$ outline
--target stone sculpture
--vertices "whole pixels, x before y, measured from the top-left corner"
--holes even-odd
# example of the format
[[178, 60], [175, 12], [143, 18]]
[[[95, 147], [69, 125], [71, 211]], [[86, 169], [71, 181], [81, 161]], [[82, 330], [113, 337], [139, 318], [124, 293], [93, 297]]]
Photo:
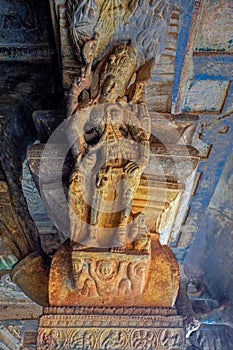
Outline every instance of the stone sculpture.
[[[76, 136], [84, 133], [84, 138], [85, 150], [82, 152], [80, 147], [73, 146], [80, 152], [75, 154], [76, 159], [75, 168], [73, 172], [70, 187], [70, 205], [72, 229], [71, 235], [74, 241], [78, 240], [77, 234], [75, 230], [78, 218], [75, 214], [73, 223], [72, 212], [76, 213], [79, 212], [81, 220], [89, 224], [90, 234], [90, 243], [96, 245], [94, 232], [98, 227], [116, 228], [114, 235], [116, 240], [111, 246], [126, 245], [127, 241], [126, 225], [128, 223], [134, 194], [139, 184], [142, 172], [146, 166], [149, 158], [149, 135], [142, 129], [140, 121], [134, 114], [135, 112], [130, 109], [131, 105], [119, 103], [105, 105], [104, 109], [96, 108], [91, 108], [90, 113], [90, 121], [85, 124], [90, 128], [86, 132], [78, 130]], [[80, 197], [91, 198], [91, 203], [89, 202], [89, 211], [85, 203], [77, 203], [77, 193], [80, 193], [79, 201], [82, 201]], [[84, 172], [90, 172], [89, 178], [92, 194], [87, 193], [88, 174]], [[95, 183], [91, 183], [93, 177], [96, 172], [96, 178]], [[93, 144], [93, 138], [96, 138], [97, 142]], [[103, 111], [103, 115], [97, 115]], [[93, 136], [91, 136], [91, 130], [93, 130]], [[147, 114], [146, 108], [144, 108], [145, 113]], [[73, 119], [74, 125], [76, 118]], [[78, 141], [80, 144], [80, 137]], [[121, 186], [119, 189], [119, 182]], [[112, 208], [110, 208], [112, 201]]]
[[[151, 117], [146, 104], [146, 86], [150, 78], [162, 37], [161, 29], [169, 16], [170, 1], [112, 0], [53, 0], [51, 5], [57, 49], [60, 49], [63, 84], [67, 98], [66, 125], [66, 134], [73, 156], [73, 168], [69, 175], [69, 181], [64, 185], [67, 195], [70, 231], [65, 233], [69, 238], [63, 242], [52, 257], [46, 256], [25, 231], [19, 236], [25, 238], [27, 250], [17, 252], [17, 233], [13, 241], [9, 238], [9, 246], [18, 254], [19, 262], [12, 268], [12, 278], [30, 297], [44, 306], [49, 306], [41, 320], [37, 349], [58, 348], [127, 349], [155, 348], [158, 344], [168, 349], [177, 348], [182, 349], [183, 343], [182, 321], [173, 309], [179, 287], [179, 268], [173, 253], [166, 245], [161, 245], [156, 227], [166, 227], [164, 216], [174, 221], [184, 191], [178, 182], [170, 185], [172, 194], [164, 205], [160, 207], [158, 186], [153, 185], [159, 177], [154, 178], [155, 167], [150, 164], [151, 155], [167, 155], [163, 146], [151, 142]], [[190, 173], [182, 178], [184, 183], [192, 174], [197, 163], [197, 157], [194, 149], [190, 147], [193, 156]], [[34, 176], [37, 165], [29, 160], [31, 170]], [[168, 165], [169, 179], [174, 177], [174, 170]], [[144, 320], [144, 313], [149, 313], [148, 318]], [[52, 322], [59, 319], [57, 326]], [[93, 324], [88, 321], [91, 315]], [[102, 330], [107, 323], [109, 328]], [[161, 329], [164, 324], [167, 330]]]
[[[154, 63], [154, 58], [150, 58], [140, 65], [137, 61], [136, 47], [130, 40], [112, 43], [108, 49], [105, 40], [111, 41], [111, 37], [120, 23], [114, 16], [120, 13], [124, 22], [130, 15], [129, 8], [132, 12], [137, 2], [130, 1], [123, 5], [120, 1], [107, 2], [103, 1], [98, 20], [94, 22], [93, 33], [86, 33], [80, 23], [71, 27], [71, 39], [76, 53], [78, 52], [81, 64], [80, 75], [74, 78], [69, 92], [67, 114], [68, 127], [66, 132], [71, 145], [74, 159], [74, 167], [68, 188], [70, 228], [70, 240], [57, 251], [50, 268], [49, 301], [50, 305], [99, 305], [133, 305], [152, 305], [156, 298], [149, 297], [153, 283], [149, 272], [154, 263], [150, 240], [153, 239], [152, 250], [161, 249], [154, 225], [150, 233], [147, 227], [145, 216], [140, 208], [133, 214], [132, 205], [144, 171], [148, 165], [150, 152], [150, 118], [145, 101], [145, 88]], [[177, 294], [177, 286], [178, 268], [170, 250], [167, 248], [169, 258], [167, 267], [169, 272], [167, 301], [163, 300], [164, 305], [172, 306]], [[81, 14], [90, 13], [90, 2], [82, 2], [76, 7], [70, 0], [67, 4], [68, 23], [75, 22]], [[144, 193], [149, 191], [148, 186], [144, 186]], [[125, 299], [126, 294], [130, 296], [131, 302]], [[104, 36], [108, 28], [108, 37]], [[152, 284], [148, 285], [150, 278]]]
[[[71, 235], [73, 240], [77, 240], [77, 222], [80, 218], [89, 224], [89, 244], [97, 245], [96, 237], [98, 225], [103, 228], [116, 228], [114, 234], [115, 241], [111, 242], [113, 247], [127, 244], [127, 227], [134, 193], [140, 183], [140, 175], [147, 165], [149, 157], [149, 133], [150, 129], [148, 112], [145, 105], [141, 106], [141, 110], [137, 111], [133, 105], [127, 103], [137, 102], [144, 103], [145, 83], [149, 78], [153, 60], [149, 60], [138, 72], [134, 83], [130, 87], [129, 85], [136, 70], [136, 59], [135, 48], [129, 43], [119, 44], [105, 56], [96, 69], [92, 72], [92, 63], [97, 51], [99, 38], [88, 41], [84, 46], [83, 53], [86, 65], [82, 70], [82, 76], [73, 83], [69, 97], [68, 116], [71, 120], [71, 129], [77, 141], [73, 146], [73, 151], [75, 159], [75, 166], [70, 187]], [[93, 170], [97, 171], [96, 183], [92, 187], [92, 203], [88, 203], [90, 208], [80, 199], [87, 190], [80, 191], [81, 181], [86, 185], [84, 172]], [[103, 201], [107, 206], [117, 194], [114, 190], [119, 182], [125, 183], [119, 190], [118, 197], [109, 215], [104, 213]], [[77, 120], [80, 116], [78, 115], [80, 110], [88, 110], [89, 107], [90, 117], [82, 128]], [[142, 120], [147, 126], [147, 133], [142, 126]], [[106, 104], [104, 109], [98, 108], [98, 104]], [[80, 103], [78, 99], [85, 89], [86, 94], [82, 96]], [[79, 201], [76, 206], [78, 192], [80, 194]], [[117, 211], [117, 207], [123, 206], [123, 210]], [[102, 165], [96, 170], [97, 162]], [[79, 213], [79, 218], [71, 212]], [[105, 226], [111, 219], [111, 225]]]

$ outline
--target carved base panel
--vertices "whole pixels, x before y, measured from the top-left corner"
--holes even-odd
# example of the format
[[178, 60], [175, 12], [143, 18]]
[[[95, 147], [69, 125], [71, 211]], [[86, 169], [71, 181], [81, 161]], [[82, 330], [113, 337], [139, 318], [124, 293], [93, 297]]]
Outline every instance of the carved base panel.
[[185, 349], [185, 340], [183, 324], [181, 317], [176, 315], [175, 309], [161, 308], [138, 308], [134, 307], [118, 308], [110, 307], [104, 308], [98, 307], [60, 308], [54, 308], [50, 307], [45, 309], [44, 314], [40, 320], [38, 336], [37, 350], [54, 349], [73, 349], [78, 350], [84, 349], [101, 350], [105, 349], [116, 350], [144, 350], [148, 349], [153, 350], [180, 350]]
[[179, 287], [179, 268], [177, 262], [173, 253], [168, 246], [162, 246], [159, 241], [159, 235], [152, 234], [151, 241], [151, 255], [147, 254], [137, 254], [132, 251], [119, 253], [75, 250], [70, 247], [69, 243], [65, 242], [57, 252], [52, 261], [49, 280], [49, 306], [110, 306], [114, 305], [119, 306], [173, 307], [176, 299]]
[[146, 282], [150, 266], [150, 255], [148, 254], [99, 252], [81, 251], [72, 249], [70, 259], [70, 265], [64, 260], [62, 264], [60, 262], [68, 251], [66, 244], [56, 255], [53, 260], [51, 267], [49, 283], [49, 298], [51, 306], [57, 306], [61, 305], [65, 306], [92, 305], [123, 305], [129, 298], [133, 301], [142, 295]]

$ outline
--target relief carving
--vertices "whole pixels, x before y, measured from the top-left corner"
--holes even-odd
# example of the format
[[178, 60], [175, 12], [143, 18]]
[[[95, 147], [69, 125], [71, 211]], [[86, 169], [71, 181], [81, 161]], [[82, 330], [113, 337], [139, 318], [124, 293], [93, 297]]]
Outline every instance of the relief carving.
[[145, 276], [144, 278], [146, 267], [147, 267], [145, 263], [136, 263], [131, 262], [123, 261], [117, 264], [110, 261], [103, 260], [96, 263], [95, 270], [92, 270], [92, 272], [95, 277], [98, 292], [100, 296], [104, 296], [110, 298], [118, 295], [123, 297], [124, 296], [134, 294], [141, 294], [144, 286], [145, 280]]
[[[25, 220], [26, 202], [17, 201], [17, 213], [12, 204], [15, 179], [9, 185], [12, 193], [8, 193], [8, 179], [0, 183], [0, 204], [4, 205], [0, 218], [0, 228], [11, 251], [19, 260], [12, 270], [12, 279], [33, 299], [44, 306], [74, 307], [72, 315], [61, 315], [58, 307], [56, 315], [47, 315], [47, 324], [39, 329], [38, 349], [177, 349], [183, 346], [182, 323], [180, 319], [175, 324], [168, 322], [170, 315], [160, 310], [155, 312], [155, 306], [173, 309], [178, 289], [179, 270], [175, 257], [166, 245], [162, 246], [157, 232], [166, 231], [169, 237], [179, 209], [187, 179], [193, 171], [192, 163], [180, 182], [176, 173], [173, 156], [180, 156], [186, 166], [186, 156], [180, 155], [183, 150], [181, 144], [174, 148], [174, 153], [170, 155], [165, 145], [151, 142], [151, 116], [146, 105], [146, 86], [151, 77], [157, 57], [163, 45], [171, 0], [51, 0], [50, 4], [53, 14], [53, 22], [61, 72], [63, 76], [64, 102], [67, 106], [65, 120], [67, 128], [65, 132], [71, 151], [66, 158], [66, 178], [61, 180], [70, 212], [64, 221], [70, 229], [63, 233], [67, 239], [50, 257], [44, 253], [33, 220]], [[7, 35], [6, 30], [28, 32], [31, 41], [38, 24], [34, 9], [36, 2], [4, 0], [0, 15], [0, 26], [3, 30], [2, 36]], [[39, 170], [41, 160], [39, 155], [34, 164], [38, 172], [38, 187], [42, 193], [40, 181], [43, 176], [48, 180], [44, 188], [50, 189], [51, 182]], [[151, 165], [149, 160], [154, 157], [162, 158], [167, 167], [160, 178], [156, 162]], [[31, 52], [32, 56], [43, 57], [51, 53], [37, 51], [36, 45]], [[162, 201], [162, 189], [170, 187], [169, 199]], [[53, 161], [47, 160], [47, 167], [56, 167], [56, 153]], [[25, 52], [23, 46], [12, 51], [12, 55]], [[196, 163], [197, 155], [193, 147], [189, 147], [190, 152]], [[181, 133], [186, 138], [191, 139], [189, 131]], [[50, 135], [50, 124], [44, 124], [48, 126], [46, 142]], [[4, 169], [12, 170], [12, 163], [8, 169], [4, 158]], [[106, 307], [102, 318], [101, 306]], [[21, 37], [11, 39], [20, 43]], [[55, 205], [61, 202], [54, 196]], [[84, 308], [83, 312], [76, 311], [80, 306]], [[85, 311], [85, 307], [90, 307], [93, 312]], [[38, 151], [43, 158], [42, 146]], [[19, 181], [21, 175], [20, 170], [16, 177]], [[58, 125], [56, 112], [54, 125]], [[55, 142], [52, 149], [57, 150]], [[54, 318], [58, 323], [53, 325]]]
[[[78, 350], [85, 349], [94, 349], [101, 350], [105, 349], [114, 350], [137, 350], [135, 349], [143, 350], [158, 349], [181, 350], [186, 348], [184, 343], [181, 339], [182, 335], [181, 329], [177, 328], [176, 329], [175, 320], [173, 322], [174, 329], [171, 325], [167, 327], [167, 343], [164, 342], [164, 337], [161, 335], [165, 332], [163, 328], [155, 327], [152, 329], [136, 327], [137, 325], [132, 328], [124, 327], [126, 328], [120, 327], [115, 328], [107, 327], [94, 327], [90, 330], [85, 326], [75, 331], [75, 325], [72, 327], [58, 328], [58, 330], [51, 328], [40, 328], [38, 340], [38, 350], [43, 350], [48, 349], [52, 350], [57, 349], [74, 349]], [[55, 337], [59, 335], [59, 339]]]
[[[149, 143], [147, 134], [142, 128], [139, 117], [144, 118], [144, 115], [137, 117], [131, 110], [131, 105], [119, 104], [107, 104], [105, 108], [91, 108], [89, 112], [90, 116], [84, 125], [83, 130], [77, 129], [77, 117], [71, 121], [71, 128], [76, 139], [80, 134], [81, 136], [73, 147], [76, 159], [75, 168], [71, 177], [70, 196], [71, 238], [76, 242], [80, 242], [80, 233], [82, 226], [77, 224], [77, 216], [80, 220], [89, 224], [89, 237], [85, 237], [87, 245], [98, 246], [98, 235], [101, 246], [101, 229], [106, 227], [114, 231], [114, 237], [110, 243], [110, 246], [115, 247], [126, 245], [129, 238], [127, 232], [127, 225], [129, 221], [133, 197], [136, 190], [139, 184], [142, 172], [145, 168], [148, 162], [149, 156]], [[89, 188], [92, 193], [87, 193], [87, 188]], [[86, 204], [91, 197], [91, 202]]]
[[161, 332], [160, 339], [162, 345], [164, 349], [180, 349], [180, 347], [182, 348], [183, 341], [183, 337], [182, 334], [177, 332], [170, 329], [166, 329]]
[[134, 348], [137, 349], [143, 350], [146, 349], [155, 349], [157, 345], [157, 338], [156, 333], [151, 330], [137, 330], [132, 334], [132, 338], [131, 341]]
[[103, 49], [107, 46], [114, 32], [123, 21], [124, 24], [131, 15], [132, 15], [138, 4], [138, 0], [129, 0], [125, 1], [119, 0], [112, 0], [88, 1], [90, 0], [83, 1], [79, 4], [72, 0], [67, 0], [67, 16], [70, 27], [70, 34], [75, 44], [76, 50], [83, 46], [83, 43], [89, 39], [91, 39], [91, 35], [95, 34], [98, 38], [98, 43], [96, 49], [96, 56], [102, 53]]
[[60, 349], [63, 344], [63, 343], [61, 340], [61, 332], [60, 332], [56, 329], [51, 329], [51, 330], [39, 332], [38, 339], [41, 349], [51, 350]]
[[97, 289], [95, 281], [91, 276], [88, 270], [89, 270], [89, 264], [81, 258], [80, 258], [73, 260], [73, 274], [75, 289], [76, 287], [77, 296], [81, 296], [85, 297], [88, 296], [92, 297], [96, 297], [98, 296]]
[[150, 236], [148, 228], [146, 224], [146, 220], [145, 215], [144, 213], [140, 213], [134, 221], [133, 230], [132, 228], [131, 235], [131, 239], [133, 242], [133, 249], [139, 252], [147, 253], [149, 254], [151, 246], [151, 236]]
[[126, 345], [128, 340], [128, 336], [126, 332], [122, 330], [118, 331], [119, 330], [107, 330], [102, 333], [100, 339], [101, 348], [106, 349], [117, 350], [124, 349]]
[[[100, 305], [112, 305], [112, 303], [127, 303], [125, 298], [130, 297], [131, 301], [135, 300], [138, 296], [142, 296], [146, 284], [150, 263], [150, 255], [145, 253], [141, 254], [129, 252], [122, 253], [98, 252], [77, 249], [75, 251], [72, 247], [71, 258], [71, 265], [66, 263], [62, 271], [59, 265], [60, 258], [64, 253], [65, 245], [62, 251], [56, 256], [52, 263], [51, 268], [53, 274], [50, 278], [50, 305], [68, 305], [67, 300], [73, 305]], [[69, 277], [70, 270], [73, 276]], [[66, 283], [70, 281], [71, 286]], [[58, 282], [58, 276], [61, 282]]]
[[81, 1], [69, 0], [53, 0], [51, 3], [52, 15], [54, 23], [54, 29], [57, 47], [60, 51], [63, 70], [63, 86], [68, 90], [74, 79], [85, 63], [85, 59], [82, 55], [84, 45], [89, 41], [97, 39], [94, 63], [96, 65], [101, 61], [107, 50], [116, 44], [130, 39], [133, 45], [137, 47], [139, 64], [138, 67], [143, 65], [149, 58], [158, 56], [164, 47], [167, 31], [168, 23], [170, 19], [171, 9], [170, 1], [152, 1], [130, 0], [125, 1], [119, 0], [86, 0]]
[[[86, 64], [82, 69], [81, 77], [76, 78], [71, 87], [69, 95], [68, 110], [67, 114], [70, 116], [77, 110], [94, 104], [111, 103], [122, 101], [126, 101], [130, 103], [145, 103], [145, 87], [146, 83], [150, 78], [151, 71], [154, 60], [152, 59], [148, 60], [143, 66], [137, 69], [136, 55], [135, 48], [129, 41], [124, 42], [113, 48], [103, 59], [97, 66], [93, 68], [93, 60], [95, 56], [98, 39], [93, 39], [84, 44], [83, 54]], [[133, 77], [135, 82], [131, 83], [131, 82]], [[82, 101], [78, 102], [78, 97]]]
[[64, 348], [73, 350], [78, 349], [85, 349], [90, 350], [94, 348], [95, 348], [97, 342], [96, 335], [94, 331], [87, 330], [83, 332], [78, 331], [74, 331], [66, 341]]

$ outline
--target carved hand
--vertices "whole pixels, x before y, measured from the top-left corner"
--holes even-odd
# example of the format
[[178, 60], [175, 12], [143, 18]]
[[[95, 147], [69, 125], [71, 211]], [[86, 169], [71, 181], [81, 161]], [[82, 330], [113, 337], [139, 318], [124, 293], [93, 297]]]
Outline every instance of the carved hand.
[[67, 113], [69, 118], [76, 110], [78, 106], [78, 98], [82, 91], [91, 87], [92, 75], [92, 73], [86, 68], [88, 67], [83, 67], [81, 73], [81, 77], [77, 77], [74, 81], [70, 90], [69, 96], [68, 111]]
[[82, 69], [81, 76], [79, 79], [77, 86], [80, 92], [85, 89], [89, 89], [91, 86], [92, 79], [92, 75], [90, 71], [85, 68], [87, 67], [83, 67]]

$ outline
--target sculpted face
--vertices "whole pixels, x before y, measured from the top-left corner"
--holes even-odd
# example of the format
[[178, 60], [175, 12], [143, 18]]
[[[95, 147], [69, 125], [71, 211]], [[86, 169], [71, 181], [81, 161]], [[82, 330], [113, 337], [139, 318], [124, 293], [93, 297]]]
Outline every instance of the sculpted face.
[[136, 68], [136, 57], [134, 48], [132, 46], [125, 43], [116, 47], [114, 53], [110, 56], [103, 69], [101, 79], [103, 82], [101, 88], [99, 101], [100, 103], [111, 102], [116, 102], [118, 98], [123, 97], [125, 93], [125, 89], [127, 88], [130, 81]]
[[138, 223], [139, 227], [143, 227], [145, 224], [145, 215], [141, 214], [138, 216]]
[[104, 261], [100, 264], [99, 269], [100, 274], [104, 276], [105, 277], [110, 277], [113, 273], [113, 267], [112, 263], [107, 261]]
[[80, 273], [82, 271], [84, 262], [83, 259], [80, 258], [74, 261], [76, 262], [73, 264], [74, 273]]

